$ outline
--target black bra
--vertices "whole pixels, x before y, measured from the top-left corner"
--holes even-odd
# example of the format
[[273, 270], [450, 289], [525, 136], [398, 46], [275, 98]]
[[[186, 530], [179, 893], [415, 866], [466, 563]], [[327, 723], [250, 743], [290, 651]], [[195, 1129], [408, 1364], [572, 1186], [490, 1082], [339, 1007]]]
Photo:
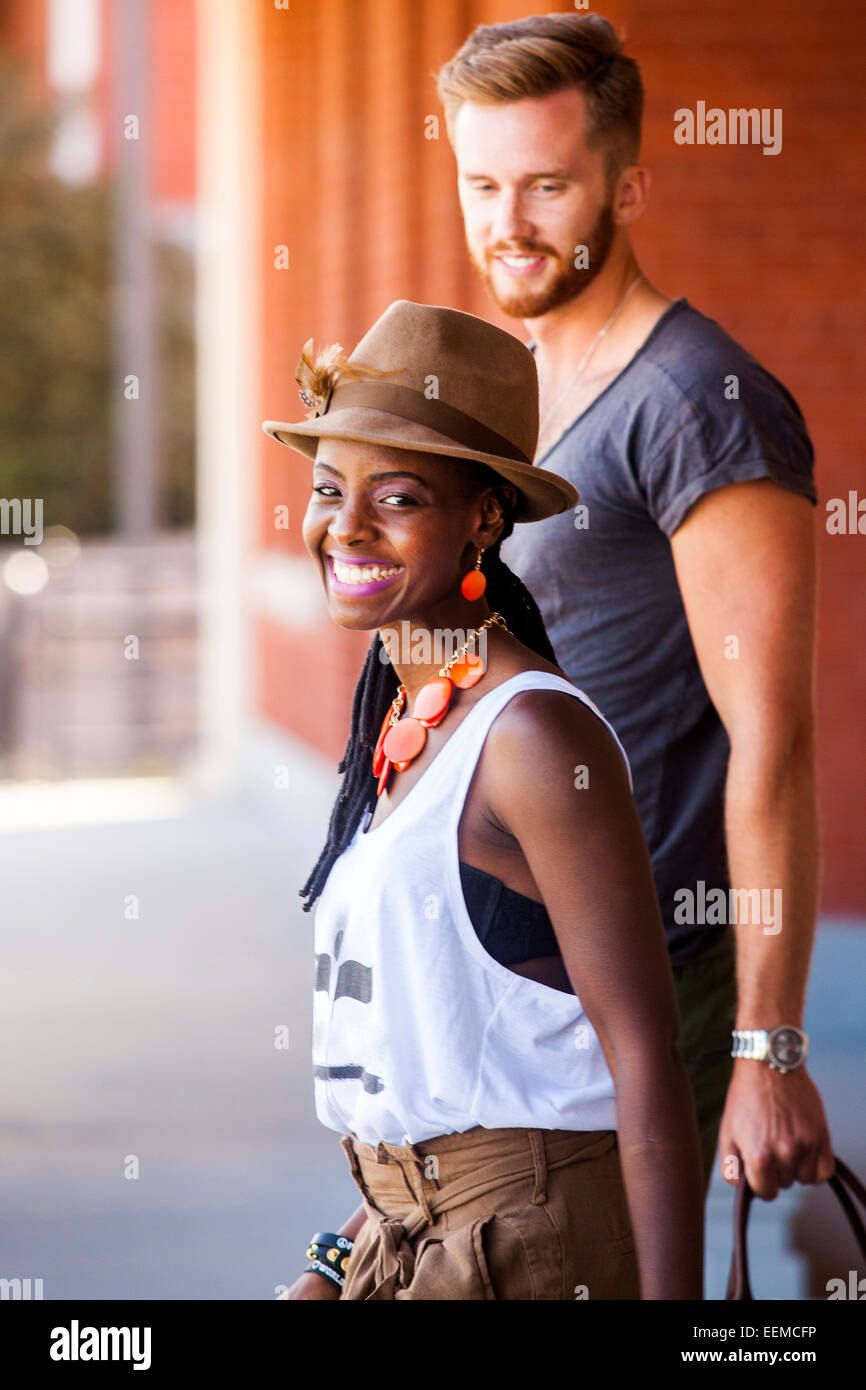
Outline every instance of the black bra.
[[505, 967], [537, 957], [562, 955], [547, 911], [543, 904], [506, 887], [499, 879], [469, 864], [459, 861], [460, 874], [466, 906], [476, 934], [489, 955]]

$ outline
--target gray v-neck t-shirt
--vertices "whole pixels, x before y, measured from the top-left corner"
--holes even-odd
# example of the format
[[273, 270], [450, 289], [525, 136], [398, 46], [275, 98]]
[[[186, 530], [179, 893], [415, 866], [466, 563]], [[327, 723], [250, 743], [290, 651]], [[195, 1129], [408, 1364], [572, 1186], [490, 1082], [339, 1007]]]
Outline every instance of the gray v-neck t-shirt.
[[[613, 725], [628, 755], [674, 966], [696, 961], [725, 929], [725, 917], [701, 908], [712, 888], [730, 888], [724, 837], [724, 795], [729, 739], [704, 684], [680, 594], [669, 540], [698, 498], [722, 486], [767, 477], [817, 502], [813, 449], [800, 409], [789, 391], [716, 323], [680, 298], [669, 306], [631, 361], [537, 463], [574, 483], [581, 495], [577, 507], [542, 521], [518, 525], [501, 547], [502, 558], [529, 588], [539, 606], [559, 665]], [[737, 884], [738, 888], [765, 888], [766, 884]]]

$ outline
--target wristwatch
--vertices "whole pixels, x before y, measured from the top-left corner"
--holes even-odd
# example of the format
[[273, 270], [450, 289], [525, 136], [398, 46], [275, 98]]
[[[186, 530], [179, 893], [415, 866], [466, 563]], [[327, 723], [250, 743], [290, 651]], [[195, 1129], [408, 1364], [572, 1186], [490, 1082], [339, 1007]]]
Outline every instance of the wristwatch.
[[733, 1043], [731, 1054], [734, 1058], [742, 1058], [766, 1061], [770, 1067], [783, 1073], [796, 1069], [805, 1062], [809, 1048], [809, 1039], [806, 1033], [793, 1025], [782, 1025], [769, 1031], [752, 1029], [740, 1030], [736, 1029], [732, 1031]]

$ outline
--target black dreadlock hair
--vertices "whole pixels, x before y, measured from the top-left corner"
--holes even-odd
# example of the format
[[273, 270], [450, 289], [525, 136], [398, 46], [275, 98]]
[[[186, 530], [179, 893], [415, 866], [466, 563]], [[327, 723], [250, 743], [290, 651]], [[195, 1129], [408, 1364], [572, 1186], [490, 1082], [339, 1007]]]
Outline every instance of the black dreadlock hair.
[[[337, 770], [345, 775], [331, 814], [326, 842], [300, 895], [306, 899], [302, 910], [310, 911], [322, 891], [334, 863], [350, 843], [363, 816], [375, 806], [377, 781], [371, 771], [371, 757], [386, 711], [398, 692], [399, 682], [395, 670], [384, 654], [384, 646], [377, 630], [372, 641], [353, 696], [350, 731], [346, 748]], [[537, 604], [528, 590], [499, 556], [500, 544], [514, 531], [514, 507], [501, 486], [502, 478], [486, 465], [474, 463], [480, 485], [492, 488], [502, 508], [504, 527], [496, 542], [484, 551], [484, 571], [487, 579], [486, 594], [491, 612], [501, 613], [514, 637], [542, 657], [558, 665]]]

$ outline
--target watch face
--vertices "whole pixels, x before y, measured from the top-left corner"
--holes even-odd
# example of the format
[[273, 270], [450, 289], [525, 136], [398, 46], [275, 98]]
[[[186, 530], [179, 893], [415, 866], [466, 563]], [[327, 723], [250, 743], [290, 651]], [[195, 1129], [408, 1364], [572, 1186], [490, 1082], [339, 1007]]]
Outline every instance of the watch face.
[[779, 1066], [792, 1067], [798, 1064], [803, 1056], [803, 1042], [800, 1032], [792, 1027], [782, 1027], [774, 1031], [770, 1039], [770, 1053], [773, 1059]]

